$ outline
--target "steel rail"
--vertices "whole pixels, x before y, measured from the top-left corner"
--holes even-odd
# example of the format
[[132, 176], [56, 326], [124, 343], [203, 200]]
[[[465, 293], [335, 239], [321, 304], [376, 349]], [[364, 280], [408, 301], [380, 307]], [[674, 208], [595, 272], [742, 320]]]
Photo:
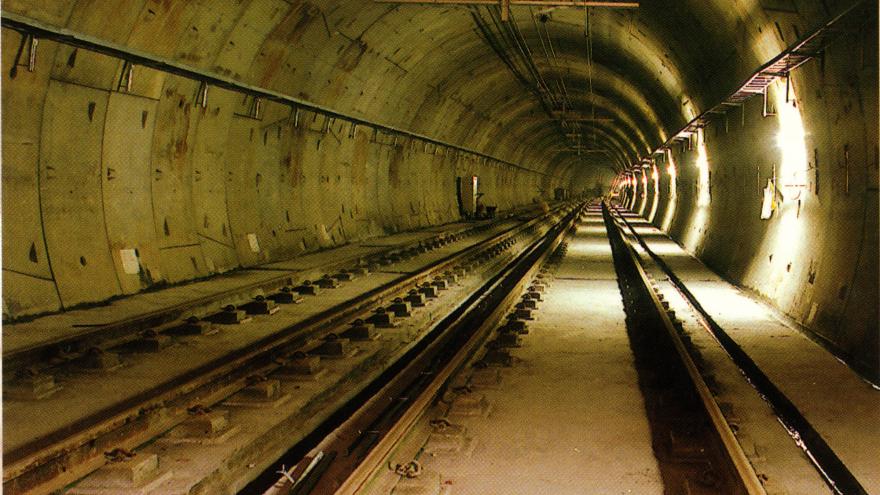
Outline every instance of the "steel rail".
[[106, 463], [102, 452], [117, 447], [132, 449], [185, 420], [187, 408], [195, 404], [211, 405], [243, 388], [248, 377], [254, 374], [265, 374], [279, 367], [274, 358], [303, 345], [318, 332], [330, 332], [333, 326], [346, 322], [383, 301], [451, 266], [550, 218], [564, 207], [560, 207], [428, 265], [420, 273], [403, 275], [395, 280], [265, 337], [245, 347], [240, 348], [118, 403], [32, 441], [4, 454], [3, 488], [8, 493], [31, 491], [46, 493], [74, 481], [99, 468]]
[[762, 398], [770, 407], [801, 448], [831, 489], [836, 493], [844, 495], [864, 495], [868, 493], [858, 480], [790, 399], [782, 392], [728, 333], [717, 323], [694, 295], [661, 257], [654, 253], [635, 229], [615, 207], [615, 211], [632, 235], [649, 256], [667, 276], [672, 284], [694, 310], [701, 323], [719, 343], [740, 371]]
[[[716, 432], [744, 487], [749, 495], [766, 495], [764, 488], [757, 476], [754, 469], [725, 418], [718, 404], [674, 326], [667, 312], [664, 308], [656, 292], [650, 289], [651, 285], [646, 273], [632, 247], [624, 239], [620, 227], [615, 224], [615, 232], [625, 248], [625, 253], [636, 269], [638, 274], [638, 282], [650, 297], [668, 335], [696, 390]], [[603, 202], [603, 214], [611, 220], [611, 214], [607, 204]], [[612, 233], [609, 228], [609, 238]]]
[[[572, 222], [578, 218], [582, 207], [576, 209], [542, 237], [536, 240], [491, 280], [485, 284], [483, 290], [471, 297], [449, 321], [440, 322], [435, 331], [444, 332], [432, 344], [416, 357], [353, 415], [315, 448], [312, 452], [338, 452], [345, 449], [346, 440], [352, 436], [349, 432], [370, 421], [370, 416], [379, 416], [396, 405], [385, 406], [394, 402], [387, 398], [395, 396], [402, 388], [406, 388], [408, 399], [402, 411], [398, 411], [392, 425], [358, 462], [354, 467], [337, 468], [346, 476], [342, 479], [320, 479], [318, 487], [337, 486], [335, 494], [360, 494], [375, 471], [402, 440], [413, 424], [423, 416], [435, 398], [446, 386], [449, 380], [475, 353], [491, 330], [513, 303], [521, 288], [527, 284], [531, 275], [563, 239]], [[448, 347], [456, 347], [452, 355], [435, 367], [430, 363]], [[426, 374], [432, 378], [424, 383], [407, 386], [414, 378]], [[278, 481], [268, 493], [284, 493], [285, 483]], [[454, 342], [455, 337], [465, 339], [462, 343]]]
[[3, 10], [0, 13], [0, 26], [28, 35], [49, 40], [116, 58], [135, 65], [147, 67], [166, 73], [175, 75], [208, 85], [279, 103], [291, 107], [293, 112], [297, 112], [301, 109], [323, 115], [330, 119], [339, 119], [350, 123], [354, 126], [364, 126], [389, 134], [397, 135], [450, 149], [520, 170], [548, 177], [563, 178], [558, 176], [523, 166], [483, 152], [459, 145], [334, 109], [273, 90], [245, 83], [224, 75], [185, 64], [172, 59], [133, 49], [124, 45], [73, 31], [68, 29], [48, 24], [26, 16]]

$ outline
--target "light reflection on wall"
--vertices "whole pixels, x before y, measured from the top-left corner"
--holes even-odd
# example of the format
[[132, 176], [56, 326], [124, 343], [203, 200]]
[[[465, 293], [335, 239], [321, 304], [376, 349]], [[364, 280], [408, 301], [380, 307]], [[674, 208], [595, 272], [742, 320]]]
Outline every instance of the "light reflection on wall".
[[696, 164], [699, 172], [698, 193], [698, 206], [708, 206], [710, 201], [709, 165], [703, 128], [697, 128], [697, 159]]
[[776, 104], [778, 131], [774, 145], [779, 154], [779, 167], [777, 176], [782, 198], [769, 222], [767, 231], [759, 251], [767, 256], [756, 256], [755, 260], [767, 260], [772, 253], [772, 262], [755, 262], [748, 270], [745, 280], [769, 280], [765, 294], [784, 305], [792, 298], [797, 297], [802, 280], [795, 276], [789, 276], [792, 264], [802, 269], [795, 272], [804, 274], [803, 266], [796, 261], [805, 259], [810, 244], [804, 223], [799, 217], [807, 196], [805, 192], [808, 169], [806, 136], [800, 111], [797, 107], [793, 86], [789, 88], [789, 102], [785, 101], [785, 83], [779, 80], [775, 85], [774, 100]]
[[666, 149], [667, 171], [670, 177], [669, 181], [669, 195], [667, 201], [667, 206], [665, 212], [663, 221], [661, 225], [661, 230], [668, 232], [675, 214], [677, 203], [677, 170], [674, 161], [671, 149]]
[[640, 204], [638, 212], [639, 216], [644, 216], [647, 203], [648, 187], [648, 178], [644, 168], [641, 168], [641, 180], [637, 180], [641, 187]]
[[632, 191], [632, 195], [628, 207], [631, 211], [635, 210], [638, 199], [638, 182], [634, 172], [630, 179], [630, 186]]
[[708, 209], [711, 199], [709, 188], [709, 164], [703, 129], [698, 127], [697, 134], [696, 153], [697, 151], [696, 164], [698, 171], [697, 196], [697, 206], [695, 211], [690, 220], [690, 224], [686, 230], [684, 240], [684, 245], [686, 249], [692, 252], [696, 252], [707, 230], [708, 216]]
[[652, 206], [648, 218], [648, 222], [653, 222], [656, 215], [659, 203], [659, 176], [658, 169], [655, 162], [652, 167], [652, 172], [651, 177], [653, 185]]

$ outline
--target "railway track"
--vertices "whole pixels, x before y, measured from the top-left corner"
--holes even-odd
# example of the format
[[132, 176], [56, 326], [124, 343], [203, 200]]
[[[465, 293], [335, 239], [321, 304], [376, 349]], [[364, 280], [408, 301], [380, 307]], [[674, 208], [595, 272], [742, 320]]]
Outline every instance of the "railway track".
[[639, 265], [653, 265], [665, 276], [676, 292], [680, 294], [700, 323], [713, 337], [747, 380], [769, 406], [791, 436], [793, 441], [804, 451], [807, 457], [833, 493], [861, 495], [868, 493], [865, 489], [822, 436], [789, 398], [773, 382], [701, 304], [697, 298], [664, 260], [651, 249], [634, 227], [615, 207], [614, 217], [621, 233], [630, 238], [630, 242], [641, 249], [648, 259], [642, 259], [634, 250], [632, 252]]
[[[493, 280], [520, 252], [558, 224], [575, 206], [566, 205], [528, 220], [436, 236], [408, 247], [382, 251], [348, 266], [330, 266], [331, 272], [310, 284], [283, 274], [250, 286], [96, 328], [84, 328], [70, 336], [27, 347], [4, 358], [4, 372], [15, 377], [22, 396], [5, 396], [4, 492], [9, 493], [48, 493], [64, 489], [71, 493], [152, 493], [233, 491], [254, 476], [254, 470], [270, 465], [272, 457], [318, 429], [330, 413], [344, 406], [427, 337], [431, 327], [451, 313], [488, 278]], [[221, 477], [195, 462], [187, 463], [174, 455], [190, 447], [212, 452], [218, 462], [230, 462], [236, 465]], [[276, 431], [256, 433], [261, 420]], [[468, 235], [475, 237], [466, 247], [454, 243]], [[277, 428], [287, 428], [280, 440]], [[250, 418], [257, 426], [244, 426]], [[186, 317], [200, 311], [200, 318]]]
[[[444, 493], [444, 482], [429, 469], [438, 441], [455, 444], [454, 453], [464, 451], [466, 426], [448, 420], [455, 407], [481, 408], [479, 396], [470, 388], [486, 370], [511, 365], [511, 352], [527, 334], [531, 311], [538, 311], [556, 264], [565, 256], [564, 231], [555, 240], [547, 240], [544, 253], [520, 260], [520, 269], [510, 268], [506, 280], [486, 289], [485, 297], [499, 301], [481, 309], [476, 305], [468, 319], [471, 332], [436, 354], [445, 357], [422, 363], [412, 362], [407, 385], [387, 386], [311, 450], [285, 460], [294, 467], [283, 472], [273, 485], [252, 486], [248, 493], [285, 494], [324, 493]], [[654, 449], [667, 493], [699, 493], [764, 494], [763, 488], [677, 332], [674, 314], [670, 314], [607, 209], [603, 213], [627, 318], [627, 325], [651, 425]], [[683, 459], [668, 455], [670, 433], [686, 440], [685, 451], [692, 453]], [[370, 442], [363, 442], [364, 432], [370, 432]], [[521, 312], [528, 300], [529, 311]]]
[[[485, 367], [510, 357], [500, 344], [485, 352], [480, 347], [501, 322], [513, 333], [522, 328], [540, 298], [542, 274], [529, 284], [543, 262], [560, 244], [564, 236], [579, 215], [575, 213], [535, 241], [461, 306], [459, 311], [440, 322], [433, 330], [438, 336], [424, 350], [410, 360], [394, 375], [382, 381], [382, 386], [363, 405], [301, 458], [290, 458], [298, 466], [288, 472], [269, 489], [269, 493], [362, 493], [373, 468], [385, 462], [389, 452], [445, 387], [453, 373], [476, 359]], [[248, 493], [262, 493], [261, 485], [254, 484]]]
[[[373, 281], [373, 288], [353, 287], [355, 297], [341, 296], [313, 314], [284, 324], [245, 345], [231, 346], [218, 357], [95, 412], [5, 454], [4, 488], [9, 493], [47, 493], [62, 489], [72, 494], [147, 493], [443, 493], [442, 477], [429, 470], [428, 443], [439, 438], [463, 448], [465, 427], [449, 420], [443, 410], [487, 407], [472, 387], [477, 376], [501, 376], [497, 370], [517, 361], [511, 352], [520, 345], [553, 280], [553, 272], [566, 255], [565, 239], [586, 213], [602, 219], [625, 312], [627, 332], [651, 429], [652, 449], [666, 493], [765, 494], [764, 487], [712, 393], [679, 322], [646, 267], [647, 262], [665, 274], [799, 442], [833, 491], [840, 493], [866, 493], [821, 437], [712, 319], [661, 258], [655, 255], [620, 211], [595, 205], [567, 206], [525, 222], [490, 232], [463, 249], [448, 247], [415, 270], [394, 265], [393, 254], [383, 253], [386, 277]], [[72, 338], [74, 347], [97, 343], [112, 356], [163, 356], [137, 348], [145, 335], [139, 331], [113, 329], [105, 340], [94, 329]], [[85, 359], [95, 358], [88, 349], [72, 358], [56, 361], [47, 369], [75, 386]], [[175, 329], [195, 322], [179, 319], [164, 323], [147, 338], [202, 339], [203, 335], [181, 337]], [[270, 295], [295, 293], [289, 279], [278, 278], [285, 290], [273, 287]], [[27, 350], [32, 360], [57, 352], [57, 341], [51, 350]], [[429, 252], [421, 242], [410, 253], [415, 256]], [[338, 271], [345, 277], [363, 275], [356, 269]], [[107, 379], [114, 370], [100, 370], [95, 379]], [[12, 361], [24, 371], [27, 358]], [[41, 408], [40, 400], [23, 402]], [[287, 304], [301, 302], [294, 294]], [[191, 457], [204, 455], [201, 464]]]

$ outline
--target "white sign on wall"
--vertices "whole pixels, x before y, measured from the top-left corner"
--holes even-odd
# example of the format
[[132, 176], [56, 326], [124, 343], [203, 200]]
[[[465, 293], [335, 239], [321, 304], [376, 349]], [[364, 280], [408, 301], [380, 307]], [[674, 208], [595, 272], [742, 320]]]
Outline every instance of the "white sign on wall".
[[258, 240], [256, 234], [252, 233], [248, 233], [247, 236], [248, 242], [250, 247], [252, 251], [256, 253], [260, 252], [260, 248], [258, 242]]
[[136, 274], [140, 272], [139, 260], [135, 249], [120, 249], [120, 257], [124, 273], [129, 274]]

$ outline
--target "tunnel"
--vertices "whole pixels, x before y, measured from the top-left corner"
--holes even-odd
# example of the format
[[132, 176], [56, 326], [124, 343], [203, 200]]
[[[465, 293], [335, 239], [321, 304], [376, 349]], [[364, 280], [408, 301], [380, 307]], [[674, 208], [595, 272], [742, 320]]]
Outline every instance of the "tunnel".
[[2, 5], [2, 114], [3, 490], [9, 493], [397, 493], [742, 493], [757, 494], [880, 493], [880, 337], [878, 187], [878, 4], [872, 0], [5, 0]]

